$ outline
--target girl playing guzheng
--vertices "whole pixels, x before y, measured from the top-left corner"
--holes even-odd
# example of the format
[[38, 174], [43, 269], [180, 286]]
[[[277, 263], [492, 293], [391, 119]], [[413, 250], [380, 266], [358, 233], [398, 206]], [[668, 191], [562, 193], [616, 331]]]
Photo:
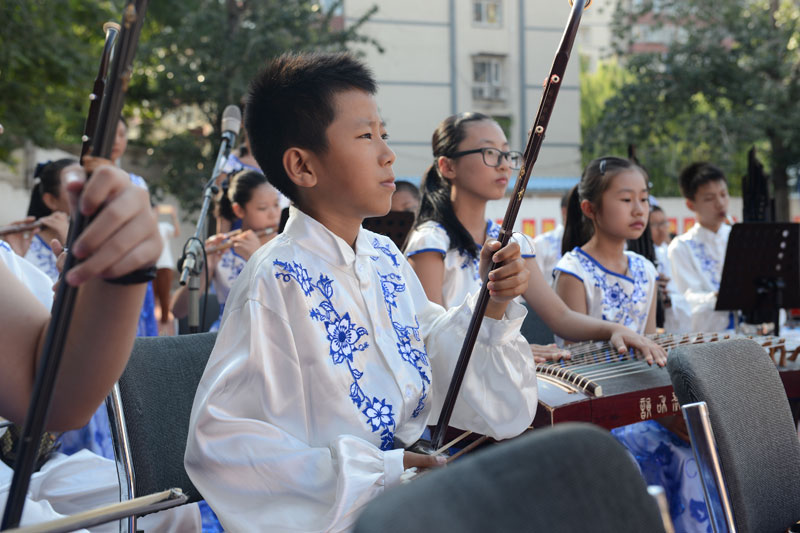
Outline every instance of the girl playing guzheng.
[[[500, 227], [485, 215], [487, 201], [502, 198], [513, 169], [519, 168], [521, 153], [508, 150], [508, 142], [502, 129], [491, 117], [478, 113], [463, 113], [445, 118], [433, 134], [432, 147], [435, 160], [423, 179], [421, 205], [418, 218], [405, 247], [405, 253], [421, 282], [429, 299], [447, 308], [458, 306], [482, 285], [478, 271], [478, 259], [482, 243], [488, 238], [497, 238]], [[527, 267], [531, 275], [524, 299], [554, 332], [572, 340], [610, 340], [615, 347], [624, 350], [626, 345], [640, 350], [646, 357], [663, 363], [666, 357], [662, 349], [634, 331], [616, 324], [594, 319], [568, 308], [553, 292], [538, 266], [532, 241], [525, 235], [515, 234], [512, 239], [519, 244]], [[569, 356], [569, 352], [550, 346], [530, 345], [537, 362]]]
[[[598, 318], [627, 326], [641, 334], [655, 333], [656, 285], [656, 270], [653, 264], [640, 255], [626, 250], [626, 241], [638, 239], [645, 230], [649, 212], [649, 193], [647, 176], [641, 168], [629, 160], [615, 157], [604, 157], [592, 161], [586, 168], [569, 201], [563, 245], [564, 255], [555, 268], [555, 287], [558, 294], [571, 309]], [[651, 420], [612, 430], [612, 434], [634, 455], [648, 484], [663, 485], [667, 494], [676, 531], [707, 531], [708, 521], [703, 493], [690, 447], [686, 442], [657, 422]]]

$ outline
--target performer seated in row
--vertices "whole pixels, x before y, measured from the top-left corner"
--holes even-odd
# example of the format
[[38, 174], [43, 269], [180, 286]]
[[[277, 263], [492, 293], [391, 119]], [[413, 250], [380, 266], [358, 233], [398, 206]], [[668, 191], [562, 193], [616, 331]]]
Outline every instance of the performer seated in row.
[[[648, 179], [644, 170], [630, 160], [614, 157], [603, 157], [593, 161], [585, 168], [580, 182], [569, 200], [563, 247], [564, 255], [556, 267], [555, 290], [572, 310], [629, 327], [642, 334], [656, 333], [656, 270], [653, 264], [642, 256], [626, 250], [626, 241], [638, 239], [645, 230], [649, 211]], [[611, 432], [634, 455], [648, 483], [663, 486], [667, 494], [676, 531], [705, 531], [708, 526], [707, 514], [697, 514], [698, 509], [706, 510], [702, 486], [696, 473], [692, 451], [688, 444], [658, 422], [651, 420], [616, 429]]]
[[687, 206], [697, 216], [697, 223], [688, 231], [672, 240], [668, 252], [673, 279], [678, 291], [683, 294], [691, 309], [691, 330], [696, 331], [722, 331], [735, 328], [733, 312], [723, 311], [714, 311], [717, 299], [731, 226], [727, 222], [729, 203], [727, 180], [723, 172], [713, 165], [702, 161], [690, 165], [682, 171], [679, 177], [679, 184]]
[[[481, 285], [478, 260], [482, 242], [488, 238], [497, 239], [501, 227], [485, 216], [486, 203], [503, 197], [513, 169], [520, 167], [522, 153], [508, 151], [508, 142], [502, 129], [491, 117], [478, 113], [462, 113], [447, 118], [439, 124], [432, 138], [434, 164], [427, 170], [422, 184], [423, 196], [416, 226], [408, 238], [405, 252], [430, 300], [448, 308], [460, 305], [469, 295], [477, 292]], [[553, 331], [572, 340], [612, 340], [613, 344], [625, 352], [627, 343], [643, 352], [646, 358], [664, 363], [667, 354], [651, 341], [620, 325], [593, 319], [569, 309], [551, 288], [543, 276], [536, 261], [532, 238], [516, 232], [512, 238], [521, 247], [521, 254], [531, 275], [524, 299]], [[537, 362], [568, 357], [569, 352], [555, 346], [530, 345]]]
[[562, 256], [562, 244], [564, 229], [563, 223], [566, 219], [567, 203], [571, 190], [563, 194], [560, 201], [560, 209], [561, 219], [558, 225], [553, 229], [539, 235], [534, 238], [534, 244], [536, 251], [536, 259], [540, 269], [544, 276], [545, 281], [551, 285], [553, 281], [553, 269]]
[[[193, 407], [185, 463], [188, 474], [219, 517], [226, 531], [339, 531], [349, 529], [361, 508], [373, 497], [398, 482], [405, 468], [441, 465], [444, 458], [411, 453], [395, 447], [418, 440], [431, 417], [437, 417], [472, 313], [473, 298], [447, 311], [428, 300], [414, 272], [392, 240], [360, 228], [363, 218], [386, 215], [395, 189], [392, 165], [395, 159], [374, 98], [377, 84], [366, 66], [347, 54], [287, 54], [276, 59], [252, 82], [245, 121], [254, 155], [272, 183], [295, 203], [284, 231], [250, 258], [230, 294], [216, 344], [200, 384]], [[501, 265], [490, 274], [490, 303], [453, 417], [453, 425], [503, 439], [517, 435], [530, 425], [537, 403], [535, 366], [528, 346], [519, 331], [526, 312], [512, 300], [524, 291], [529, 276], [515, 243], [500, 250], [497, 241], [488, 240], [482, 249], [481, 262], [485, 269], [491, 257]]]
[[[241, 232], [231, 236], [218, 234], [206, 240], [207, 257], [207, 266], [208, 276], [213, 282], [219, 303], [219, 316], [209, 330], [218, 331], [228, 296], [232, 286], [251, 256], [264, 244], [276, 236], [281, 210], [279, 202], [278, 192], [261, 172], [250, 170], [242, 170], [232, 176], [220, 193], [217, 203], [217, 219], [242, 220]], [[188, 287], [181, 287], [175, 294], [173, 300], [173, 313], [175, 317], [182, 318], [188, 314]], [[205, 286], [205, 275], [200, 275], [202, 291]], [[229, 240], [230, 246], [224, 247], [224, 243]]]
[[[132, 347], [139, 311], [145, 288], [144, 284], [123, 285], [106, 282], [102, 278], [114, 278], [152, 264], [159, 255], [161, 243], [146, 193], [131, 184], [126, 174], [110, 166], [97, 168], [81, 196], [79, 206], [86, 215], [98, 214], [75, 244], [76, 254], [85, 261], [66, 273], [66, 282], [82, 286], [78, 295], [57, 381], [47, 426], [51, 431], [75, 428], [86, 423], [122, 372]], [[0, 352], [0, 415], [21, 425], [31, 397], [37, 363], [49, 322], [53, 295], [51, 280], [27, 261], [20, 258], [4, 243], [0, 242], [0, 284], [3, 288], [3, 297], [0, 301], [0, 332], [3, 342]], [[33, 476], [23, 514], [22, 526], [53, 519], [119, 501], [119, 488], [115, 462], [85, 450], [70, 456], [46, 452]], [[199, 513], [194, 505], [145, 517], [139, 524], [147, 531], [191, 531], [200, 527]], [[4, 507], [13, 474], [12, 468], [18, 428], [0, 430], [0, 510]], [[64, 167], [65, 187], [62, 193], [65, 198], [80, 191], [85, 177], [80, 166]], [[96, 531], [115, 531], [120, 526], [115, 523], [92, 529]]]
[[669, 222], [664, 211], [660, 206], [653, 204], [650, 212], [649, 223], [656, 259], [656, 266], [658, 273], [657, 285], [664, 307], [664, 321], [663, 328], [666, 333], [684, 333], [693, 332], [691, 314], [691, 308], [683, 293], [679, 291], [672, 277], [672, 272], [668, 255], [668, 249], [671, 238], [669, 231]]
[[396, 189], [392, 197], [391, 211], [406, 211], [414, 213], [418, 211], [420, 203], [420, 191], [413, 183], [403, 180], [397, 180], [395, 183]]
[[52, 250], [53, 239], [62, 245], [66, 240], [69, 223], [69, 205], [63, 177], [65, 168], [78, 162], [72, 159], [66, 158], [55, 161], [38, 164], [34, 173], [34, 186], [31, 191], [31, 196], [25, 222], [39, 221], [42, 225], [31, 233], [9, 235], [7, 239], [12, 248], [46, 274], [53, 283], [58, 279], [59, 273], [56, 264], [56, 255]]

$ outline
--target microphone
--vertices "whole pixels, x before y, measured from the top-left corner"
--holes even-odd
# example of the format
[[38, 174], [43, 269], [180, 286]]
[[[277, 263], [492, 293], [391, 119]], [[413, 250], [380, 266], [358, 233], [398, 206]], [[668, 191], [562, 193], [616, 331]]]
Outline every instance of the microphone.
[[223, 112], [221, 123], [222, 130], [222, 140], [217, 158], [212, 174], [212, 184], [216, 181], [223, 168], [236, 141], [237, 136], [241, 126], [242, 116], [241, 111], [237, 105], [228, 105]]

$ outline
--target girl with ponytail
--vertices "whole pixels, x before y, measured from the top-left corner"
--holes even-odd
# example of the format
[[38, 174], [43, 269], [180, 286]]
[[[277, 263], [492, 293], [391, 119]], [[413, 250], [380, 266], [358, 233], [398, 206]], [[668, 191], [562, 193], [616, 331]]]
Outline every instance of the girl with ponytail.
[[[643, 251], [652, 250], [652, 242], [645, 237], [650, 208], [647, 175], [643, 169], [630, 160], [616, 157], [601, 157], [589, 163], [571, 196], [568, 206], [563, 245], [564, 255], [555, 268], [555, 286], [557, 292], [570, 308], [575, 311], [630, 327], [640, 333], [656, 333], [656, 270], [654, 265], [643, 256], [630, 250], [636, 245]], [[689, 445], [662, 424], [671, 425], [681, 420], [668, 417], [656, 421], [650, 420], [612, 430], [612, 434], [629, 449], [638, 462], [648, 484], [665, 486], [676, 531], [706, 531], [708, 524], [707, 513], [698, 513], [697, 509], [705, 509], [702, 487], [692, 462], [693, 456]]]
[[40, 220], [42, 224], [41, 228], [33, 235], [29, 245], [22, 255], [46, 274], [55, 282], [58, 278], [59, 272], [56, 266], [56, 256], [51, 247], [53, 240], [57, 240], [60, 245], [65, 244], [69, 223], [69, 217], [70, 207], [61, 172], [70, 165], [77, 164], [76, 160], [66, 158], [37, 165], [34, 175], [34, 186], [32, 190], [27, 216], [27, 221]]
[[[434, 161], [424, 176], [421, 188], [422, 198], [415, 227], [409, 235], [404, 251], [421, 282], [429, 299], [447, 308], [459, 305], [471, 294], [477, 292], [481, 284], [478, 268], [478, 259], [481, 243], [498, 237], [499, 226], [485, 217], [486, 203], [503, 197], [513, 170], [519, 168], [521, 153], [508, 151], [508, 142], [500, 126], [488, 116], [478, 113], [463, 113], [446, 118], [438, 127], [432, 137]], [[610, 340], [621, 351], [630, 346], [640, 350], [648, 359], [662, 361], [666, 358], [665, 352], [651, 341], [620, 325], [601, 321], [571, 310], [557, 296], [544, 278], [536, 262], [532, 242], [527, 236], [516, 234], [512, 238], [520, 247], [530, 274], [528, 288], [523, 296], [526, 302], [557, 335], [574, 340]], [[569, 353], [554, 346], [531, 345], [533, 356], [538, 361], [568, 357]]]
[[[238, 219], [242, 220], [241, 231], [234, 235], [218, 234], [211, 237], [206, 241], [206, 249], [217, 247], [229, 239], [233, 245], [226, 249], [208, 253], [206, 267], [208, 271], [208, 277], [212, 280], [220, 306], [219, 316], [210, 329], [214, 331], [218, 330], [227, 297], [234, 282], [253, 253], [264, 244], [276, 236], [281, 212], [278, 191], [268, 183], [267, 179], [261, 172], [250, 170], [242, 170], [232, 176], [229, 182], [223, 188], [217, 199], [217, 217], [231, 222]], [[188, 295], [186, 287], [181, 287], [174, 296], [173, 314], [180, 319], [188, 313]], [[270, 233], [262, 236], [256, 233], [270, 228], [274, 230]], [[201, 291], [205, 284], [205, 276], [201, 276]]]

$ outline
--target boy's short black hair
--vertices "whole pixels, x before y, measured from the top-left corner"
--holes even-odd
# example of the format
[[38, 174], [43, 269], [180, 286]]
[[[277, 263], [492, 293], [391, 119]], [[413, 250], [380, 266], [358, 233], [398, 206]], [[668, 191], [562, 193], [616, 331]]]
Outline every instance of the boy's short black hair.
[[405, 180], [395, 180], [396, 192], [405, 191], [410, 193], [415, 199], [420, 200], [420, 192], [418, 187], [409, 181]]
[[715, 181], [724, 181], [727, 185], [727, 180], [725, 174], [717, 167], [707, 162], [695, 162], [688, 166], [680, 173], [679, 180], [679, 185], [683, 196], [687, 199], [694, 200], [698, 188], [707, 183]]
[[291, 147], [299, 147], [323, 154], [328, 146], [326, 131], [335, 118], [333, 95], [344, 91], [356, 89], [375, 95], [377, 86], [371, 71], [361, 62], [348, 53], [286, 53], [275, 59], [251, 82], [245, 110], [245, 126], [249, 137], [252, 154], [271, 183], [293, 202], [297, 202], [297, 188], [285, 172], [282, 160], [284, 152]]

